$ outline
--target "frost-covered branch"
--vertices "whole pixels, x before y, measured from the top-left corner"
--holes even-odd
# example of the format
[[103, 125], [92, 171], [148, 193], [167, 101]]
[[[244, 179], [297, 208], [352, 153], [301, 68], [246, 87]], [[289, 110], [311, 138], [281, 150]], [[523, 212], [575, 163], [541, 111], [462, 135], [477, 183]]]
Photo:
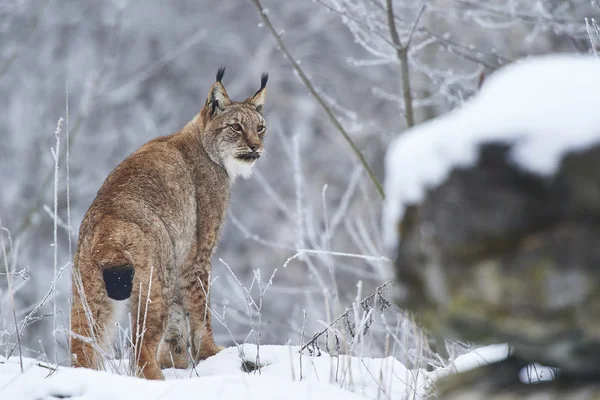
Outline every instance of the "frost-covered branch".
[[[382, 291], [394, 282], [394, 280], [390, 280], [377, 287], [375, 291], [358, 302], [357, 304], [360, 308], [366, 306], [370, 307], [374, 306], [371, 303], [374, 298], [379, 304], [382, 310], [392, 305], [382, 294]], [[301, 347], [300, 352], [306, 349], [318, 349], [318, 345], [317, 343], [318, 339], [329, 331], [340, 321], [347, 318], [355, 309], [351, 308], [333, 320], [327, 327], [313, 335], [312, 339], [306, 343]], [[351, 330], [350, 334], [353, 336]]]
[[[116, 54], [121, 35], [123, 11], [121, 7], [112, 30], [112, 36], [110, 50], [105, 62], [100, 69], [92, 84], [86, 101], [77, 116], [69, 133], [69, 146], [64, 146], [56, 156], [60, 160], [64, 159], [73, 146], [78, 135], [89, 115], [97, 99], [102, 92], [106, 82], [107, 77], [114, 66]], [[14, 234], [17, 239], [22, 236], [29, 228], [33, 222], [34, 218], [44, 201], [45, 195], [48, 188], [54, 181], [54, 169], [47, 173], [45, 177], [38, 186], [37, 195], [21, 223]]]
[[425, 3], [421, 8], [418, 14], [405, 46], [402, 46], [396, 26], [392, 0], [386, 0], [388, 23], [391, 38], [395, 48], [397, 57], [400, 65], [402, 81], [402, 86], [407, 127], [411, 127], [414, 126], [414, 117], [412, 97], [410, 81], [410, 70], [408, 58], [408, 51], [414, 35], [416, 27], [425, 8]]
[[[2, 225], [2, 221], [0, 218], [0, 249], [2, 253], [7, 281], [8, 287], [8, 292], [11, 310], [13, 315], [15, 328], [17, 336], [17, 344], [19, 351], [19, 358], [21, 374], [24, 370], [22, 357], [21, 338], [18, 326], [14, 298], [14, 294], [12, 282], [12, 277], [10, 271], [8, 260], [8, 256], [5, 242], [4, 237], [5, 229]], [[11, 243], [10, 234], [6, 229], [6, 231], [9, 235], [9, 243]]]
[[363, 166], [381, 198], [385, 198], [383, 187], [364, 156], [326, 102], [321, 97], [311, 81], [287, 48], [281, 36], [274, 27], [271, 22], [267, 11], [263, 7], [260, 0], [250, 0], [256, 7], [264, 24], [274, 38], [285, 57], [291, 64], [300, 79], [304, 85], [314, 97], [326, 113], [333, 125], [341, 134]]
[[598, 46], [599, 48], [598, 42], [600, 42], [600, 28], [598, 24], [594, 18], [589, 19], [585, 17], [585, 24], [586, 28], [589, 38], [592, 50], [595, 57], [598, 58]]

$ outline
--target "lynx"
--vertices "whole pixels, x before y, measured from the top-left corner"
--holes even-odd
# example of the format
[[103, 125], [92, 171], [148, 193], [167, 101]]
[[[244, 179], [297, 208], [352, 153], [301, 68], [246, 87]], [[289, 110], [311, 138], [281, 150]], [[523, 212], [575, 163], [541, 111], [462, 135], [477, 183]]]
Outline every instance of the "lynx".
[[149, 379], [164, 379], [161, 368], [171, 367], [186, 368], [188, 364], [188, 342], [193, 363], [205, 359], [220, 351], [213, 338], [209, 305], [209, 281], [211, 256], [219, 237], [229, 200], [231, 183], [239, 176], [249, 177], [253, 165], [262, 154], [267, 125], [262, 114], [266, 93], [267, 74], [262, 75], [260, 88], [254, 95], [242, 102], [231, 101], [222, 83], [225, 68], [220, 68], [210, 89], [204, 106], [191, 122], [177, 133], [149, 141], [127, 158], [109, 174], [85, 216], [80, 227], [78, 245], [74, 260], [71, 354], [72, 364], [77, 367], [102, 368], [102, 349], [118, 316], [119, 305], [125, 303], [129, 306], [136, 375]]

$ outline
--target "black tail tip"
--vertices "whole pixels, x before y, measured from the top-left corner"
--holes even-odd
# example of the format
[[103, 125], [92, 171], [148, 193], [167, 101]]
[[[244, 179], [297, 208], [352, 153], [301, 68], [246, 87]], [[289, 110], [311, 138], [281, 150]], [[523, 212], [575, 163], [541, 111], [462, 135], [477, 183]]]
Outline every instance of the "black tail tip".
[[131, 296], [134, 273], [134, 269], [132, 265], [122, 265], [120, 266], [113, 266], [103, 269], [103, 277], [108, 297], [115, 300], [126, 300]]
[[225, 66], [221, 66], [218, 70], [216, 76], [216, 81], [220, 83], [224, 75], [225, 71]]

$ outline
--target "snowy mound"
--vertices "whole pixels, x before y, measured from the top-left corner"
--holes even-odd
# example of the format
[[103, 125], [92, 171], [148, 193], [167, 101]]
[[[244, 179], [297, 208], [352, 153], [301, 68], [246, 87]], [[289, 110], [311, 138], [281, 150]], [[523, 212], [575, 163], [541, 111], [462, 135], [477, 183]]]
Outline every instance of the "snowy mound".
[[320, 357], [300, 356], [298, 346], [260, 346], [259, 359], [263, 367], [260, 372], [246, 372], [241, 368], [243, 360], [253, 363], [257, 360], [256, 346], [247, 344], [236, 348], [229, 348], [202, 362], [195, 369], [181, 370], [164, 370], [166, 381], [150, 381], [126, 376], [128, 362], [119, 360], [110, 363], [114, 373], [54, 366], [31, 359], [24, 359], [24, 373], [20, 372], [18, 356], [7, 360], [0, 357], [0, 398], [5, 399], [47, 400], [65, 398], [92, 400], [171, 399], [233, 400], [244, 399], [268, 400], [275, 399], [349, 400], [390, 398], [395, 399], [420, 399], [428, 396], [436, 380], [451, 373], [460, 372], [505, 358], [508, 353], [507, 345], [495, 345], [475, 350], [459, 357], [450, 365], [429, 373], [423, 369], [409, 370], [393, 357], [375, 358], [348, 356], [333, 357], [323, 352]]
[[397, 244], [396, 224], [403, 215], [403, 207], [408, 204], [419, 202], [428, 188], [440, 184], [453, 168], [473, 165], [477, 159], [479, 146], [488, 142], [512, 144], [511, 158], [523, 169], [545, 176], [551, 175], [559, 164], [564, 154], [584, 149], [600, 141], [600, 113], [598, 109], [597, 97], [600, 92], [600, 62], [591, 56], [554, 55], [528, 59], [514, 63], [495, 73], [486, 80], [480, 92], [460, 108], [441, 117], [413, 128], [399, 137], [389, 147], [385, 161], [386, 177], [385, 181], [386, 201], [383, 216], [384, 241], [390, 248]]
[[109, 368], [114, 369], [113, 373], [61, 367], [54, 371], [52, 366], [29, 359], [25, 359], [25, 374], [20, 373], [18, 358], [14, 357], [6, 361], [0, 359], [0, 398], [15, 399], [43, 399], [72, 398], [92, 400], [147, 399], [159, 398], [164, 400], [201, 398], [205, 400], [250, 399], [346, 400], [376, 398], [386, 393], [395, 398], [424, 393], [431, 382], [423, 370], [410, 371], [392, 357], [381, 359], [350, 357], [346, 356], [332, 357], [324, 353], [320, 357], [300, 356], [298, 346], [261, 346], [258, 360], [263, 367], [260, 372], [245, 372], [242, 368], [242, 360], [255, 364], [257, 359], [256, 346], [244, 345], [239, 348], [229, 348], [199, 364], [195, 369], [181, 370], [164, 370], [166, 381], [149, 381], [126, 376], [128, 362], [118, 360], [110, 363]]

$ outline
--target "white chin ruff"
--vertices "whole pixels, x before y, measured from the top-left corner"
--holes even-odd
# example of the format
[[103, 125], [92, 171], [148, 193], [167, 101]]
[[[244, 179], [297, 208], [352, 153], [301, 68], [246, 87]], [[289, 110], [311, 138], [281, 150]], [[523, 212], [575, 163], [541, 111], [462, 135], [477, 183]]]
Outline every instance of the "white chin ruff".
[[242, 178], [246, 179], [251, 176], [253, 166], [256, 161], [248, 162], [239, 160], [232, 156], [230, 156], [225, 159], [224, 166], [232, 182], [239, 176], [244, 177]]

